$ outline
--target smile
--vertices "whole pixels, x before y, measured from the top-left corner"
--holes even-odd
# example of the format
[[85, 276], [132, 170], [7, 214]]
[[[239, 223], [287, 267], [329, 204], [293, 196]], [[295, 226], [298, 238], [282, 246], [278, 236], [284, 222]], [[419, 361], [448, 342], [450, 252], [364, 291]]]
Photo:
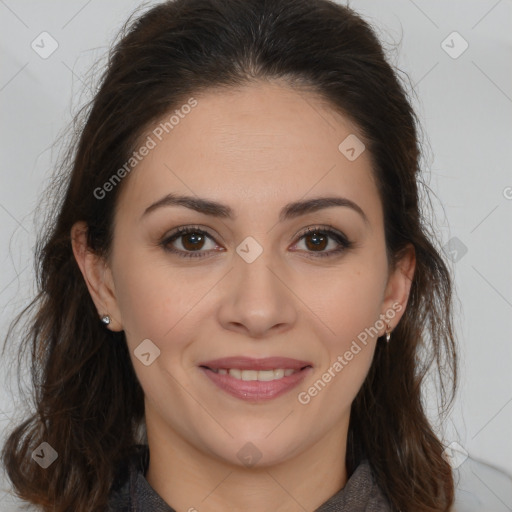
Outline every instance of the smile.
[[236, 398], [248, 402], [259, 403], [274, 399], [286, 394], [299, 385], [313, 369], [310, 365], [297, 370], [280, 368], [267, 370], [244, 370], [233, 368], [226, 369], [224, 368], [213, 369], [202, 366], [198, 367], [207, 377], [209, 382], [216, 386], [213, 388]]

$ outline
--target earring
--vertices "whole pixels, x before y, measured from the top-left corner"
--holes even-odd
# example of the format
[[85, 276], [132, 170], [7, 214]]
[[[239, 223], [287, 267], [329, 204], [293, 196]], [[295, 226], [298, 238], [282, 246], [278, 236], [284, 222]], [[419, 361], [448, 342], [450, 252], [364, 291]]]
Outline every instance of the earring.
[[391, 333], [392, 331], [389, 325], [389, 322], [387, 322], [387, 329], [385, 334], [386, 342], [389, 343], [391, 337]]
[[109, 325], [111, 323], [111, 319], [108, 315], [104, 315], [101, 317], [101, 321], [106, 325]]

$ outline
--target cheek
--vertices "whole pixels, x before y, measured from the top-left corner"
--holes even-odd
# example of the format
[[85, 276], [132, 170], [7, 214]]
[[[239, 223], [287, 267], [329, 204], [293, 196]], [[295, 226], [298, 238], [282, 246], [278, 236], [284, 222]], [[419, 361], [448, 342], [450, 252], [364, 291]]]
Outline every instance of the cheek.
[[370, 266], [358, 261], [357, 263], [355, 257], [351, 264], [342, 265], [337, 269], [329, 272], [317, 273], [308, 283], [304, 282], [301, 286], [301, 296], [308, 298], [304, 301], [322, 321], [331, 333], [335, 344], [344, 344], [365, 329], [373, 325], [379, 319], [386, 282], [385, 265], [375, 260]]
[[318, 295], [316, 299], [318, 307], [316, 312], [323, 326], [317, 334], [325, 352], [318, 372], [306, 388], [301, 389], [304, 394], [299, 397], [299, 402], [306, 405], [305, 413], [314, 416], [322, 415], [328, 409], [332, 411], [332, 415], [328, 421], [335, 422], [347, 411], [362, 385], [371, 365], [378, 335], [381, 331], [376, 326], [381, 310], [381, 300], [383, 289], [383, 281], [380, 272], [367, 268], [365, 272], [357, 270], [353, 267], [338, 275], [338, 279], [326, 278], [324, 290], [328, 290], [323, 299]]
[[[188, 346], [194, 338], [194, 328], [198, 324], [188, 321], [188, 315], [204, 293], [203, 286], [191, 285], [191, 281], [177, 272], [172, 272], [152, 263], [144, 265], [131, 255], [119, 265], [119, 284], [116, 283], [116, 292], [127, 343], [136, 374], [147, 398], [158, 401], [164, 389], [168, 390], [172, 389], [176, 399], [182, 387], [177, 383], [186, 381], [187, 375], [182, 363]], [[146, 366], [143, 359], [139, 359], [137, 354], [146, 353], [139, 348], [144, 340], [149, 340], [153, 344], [149, 344], [150, 364]]]
[[[321, 279], [315, 280], [315, 294], [311, 299], [311, 304], [316, 303], [315, 312], [322, 321], [324, 327], [318, 333], [326, 351], [326, 359], [322, 361], [319, 389], [324, 385], [329, 389], [317, 402], [316, 407], [321, 411], [321, 404], [324, 400], [337, 402], [338, 411], [342, 411], [352, 402], [361, 386], [371, 365], [377, 338], [382, 332], [380, 317], [386, 281], [386, 262], [384, 258], [376, 258], [370, 261], [355, 257]], [[319, 293], [322, 288], [324, 293]]]
[[117, 300], [128, 342], [131, 347], [146, 338], [158, 340], [177, 323], [187, 302], [186, 287], [178, 275], [175, 279], [170, 279], [169, 270], [157, 264], [146, 254], [131, 250], [116, 262], [115, 284]]
[[143, 251], [132, 250], [119, 260], [116, 269], [116, 294], [128, 345], [132, 352], [145, 339], [150, 339], [161, 349], [160, 361], [175, 365], [181, 359], [188, 344], [197, 337], [198, 323], [206, 318], [211, 318], [211, 314], [205, 314], [203, 309], [207, 303], [206, 297], [218, 281], [217, 275], [205, 268], [198, 267], [186, 269], [173, 268], [169, 262]]

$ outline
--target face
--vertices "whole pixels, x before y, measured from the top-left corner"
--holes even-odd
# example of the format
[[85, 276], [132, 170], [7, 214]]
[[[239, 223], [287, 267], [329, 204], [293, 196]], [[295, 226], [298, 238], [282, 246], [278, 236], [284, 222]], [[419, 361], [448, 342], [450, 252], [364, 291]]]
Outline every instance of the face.
[[[240, 450], [251, 441], [263, 456], [261, 464], [275, 464], [311, 447], [321, 439], [346, 433], [351, 405], [369, 370], [378, 336], [385, 334], [385, 314], [392, 328], [397, 325], [407, 294], [407, 281], [400, 272], [390, 273], [386, 257], [382, 205], [373, 176], [369, 151], [360, 151], [356, 137], [363, 140], [356, 126], [315, 97], [275, 82], [195, 96], [197, 104], [164, 136], [153, 126], [140, 140], [150, 137], [157, 143], [124, 181], [116, 209], [113, 244], [104, 285], [111, 292], [94, 296], [100, 310], [113, 316], [112, 328], [124, 329], [137, 376], [145, 393], [147, 424], [180, 438], [203, 453], [241, 466]], [[332, 197], [330, 204], [310, 200]], [[189, 202], [171, 199], [189, 195]], [[227, 357], [237, 360], [213, 362]]]

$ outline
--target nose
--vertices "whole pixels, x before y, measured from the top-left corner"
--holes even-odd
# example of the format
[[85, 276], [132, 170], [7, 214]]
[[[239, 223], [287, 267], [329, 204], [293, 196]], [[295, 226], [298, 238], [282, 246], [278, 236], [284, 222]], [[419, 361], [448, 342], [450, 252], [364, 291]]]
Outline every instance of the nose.
[[283, 332], [292, 328], [298, 318], [297, 299], [292, 291], [291, 272], [283, 266], [277, 264], [270, 256], [270, 251], [263, 251], [259, 257], [249, 263], [237, 255], [234, 260], [234, 267], [227, 277], [218, 311], [218, 319], [225, 329], [231, 330], [252, 338], [268, 337], [270, 333]]

